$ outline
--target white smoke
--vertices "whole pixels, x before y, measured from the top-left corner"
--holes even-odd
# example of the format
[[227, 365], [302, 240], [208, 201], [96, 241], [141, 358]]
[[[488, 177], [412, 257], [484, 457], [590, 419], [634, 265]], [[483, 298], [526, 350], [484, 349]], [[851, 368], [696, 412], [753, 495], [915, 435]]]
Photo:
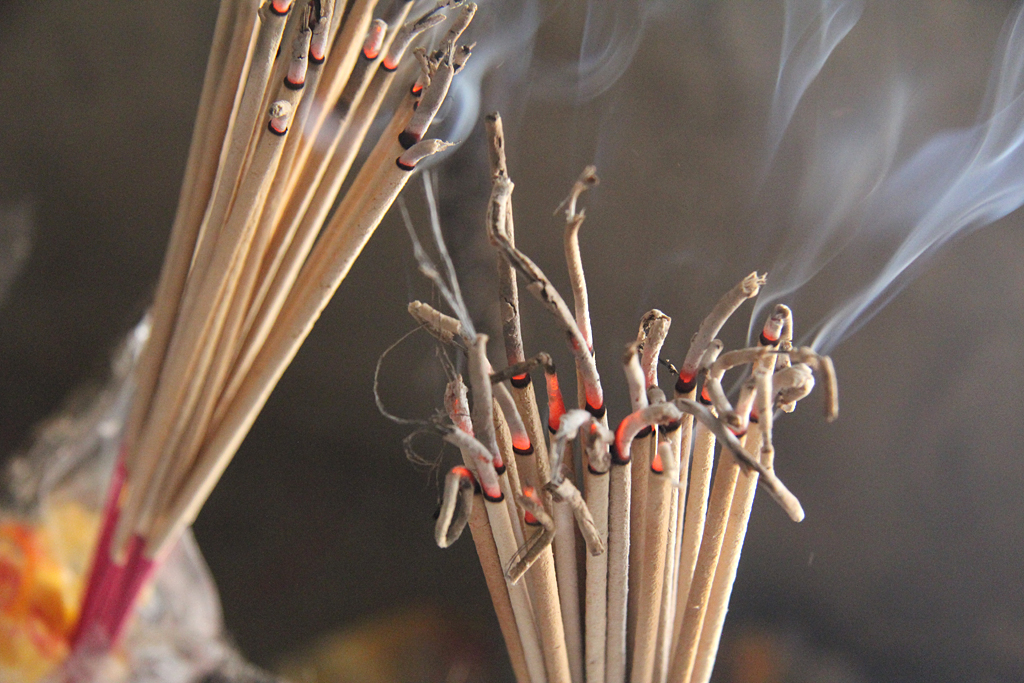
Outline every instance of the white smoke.
[[[1024, 9], [1018, 6], [1007, 20], [998, 44], [990, 81], [976, 125], [945, 131], [914, 147], [905, 140], [908, 120], [914, 115], [914, 88], [904, 78], [891, 78], [877, 86], [877, 100], [852, 116], [843, 112], [820, 118], [807, 151], [791, 224], [757, 311], [806, 285], [822, 271], [857, 270], [862, 284], [816, 325], [810, 340], [815, 348], [827, 351], [865, 323], [907, 284], [924, 261], [952, 239], [994, 222], [1024, 203]], [[830, 292], [832, 300], [843, 292]]]

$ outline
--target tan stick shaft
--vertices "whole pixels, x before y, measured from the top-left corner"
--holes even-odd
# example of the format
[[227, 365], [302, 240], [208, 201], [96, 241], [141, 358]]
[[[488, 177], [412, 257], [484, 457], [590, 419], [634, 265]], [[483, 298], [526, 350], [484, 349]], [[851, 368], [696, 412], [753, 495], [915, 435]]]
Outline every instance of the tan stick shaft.
[[[708, 601], [707, 613], [703, 625], [691, 681], [696, 683], [709, 681], [717, 654], [718, 645], [728, 608], [728, 603], [736, 576], [742, 547], [757, 486], [758, 473], [754, 471], [739, 471], [736, 490], [730, 507], [726, 533]], [[756, 423], [752, 423], [748, 432], [747, 443], [758, 443], [760, 430]]]
[[[697, 683], [708, 683], [713, 669], [744, 541], [758, 481], [758, 473], [753, 471], [740, 471], [736, 489], [729, 512], [728, 524], [722, 550], [708, 602], [708, 608], [701, 634], [698, 653], [691, 680]], [[778, 357], [774, 355], [757, 363], [753, 372], [759, 421], [750, 423], [745, 442], [758, 447], [757, 455], [762, 465], [769, 469], [773, 467], [774, 451], [772, 440], [774, 397], [772, 379]]]
[[476, 494], [474, 498], [474, 502], [468, 523], [506, 647], [517, 683], [531, 683], [523, 646], [518, 630], [502, 568], [491, 531], [482, 494]]
[[[240, 186], [243, 173], [249, 161], [247, 157], [255, 139], [261, 135], [265, 120], [264, 101], [268, 90], [276, 91], [276, 84], [270, 84], [271, 75], [285, 29], [287, 16], [280, 16], [265, 8], [238, 108], [233, 120], [231, 135], [225, 139], [214, 190], [203, 220], [205, 226], [212, 226], [216, 232], [224, 223]], [[203, 249], [197, 256], [196, 263], [197, 272], [203, 273], [208, 266], [213, 253]], [[203, 227], [203, 233], [209, 237], [209, 227]], [[290, 54], [290, 46], [285, 46], [284, 54]]]
[[[572, 508], [568, 502], [554, 503], [553, 517], [556, 527], [556, 533], [553, 546], [560, 604], [571, 675], [573, 683], [583, 683], [583, 652], [576, 549], [576, 526]], [[571, 481], [573, 480], [573, 444], [569, 442], [566, 446], [562, 476]]]
[[[547, 681], [544, 653], [538, 633], [537, 626], [525, 583], [520, 582], [512, 586], [505, 578], [524, 651], [530, 676], [533, 681]], [[502, 567], [507, 569], [514, 560], [517, 548], [507, 508], [503, 501], [495, 502], [485, 501], [485, 508], [491, 527], [494, 540]]]
[[[550, 683], [572, 683], [556, 578], [553, 554], [550, 547], [544, 550], [534, 565], [525, 575], [535, 607], [535, 615], [542, 640], [547, 671]], [[538, 489], [550, 480], [550, 476], [547, 449], [532, 382], [522, 389], [513, 387], [513, 395], [534, 449], [534, 454], [518, 462], [522, 477], [522, 466], [534, 465], [537, 479], [535, 485]]]
[[662, 683], [667, 675], [674, 635], [676, 596], [683, 517], [684, 497], [687, 489], [692, 416], [684, 415], [681, 426], [668, 434], [675, 462], [679, 463], [678, 472], [678, 480], [670, 494], [669, 524], [667, 534], [666, 558], [659, 621], [653, 680], [658, 683]]
[[[288, 124], [288, 134], [283, 138], [268, 131], [262, 133], [255, 157], [249, 168], [250, 176], [242, 183], [236, 207], [249, 212], [246, 234], [250, 236], [249, 246], [236, 251], [231, 267], [232, 273], [218, 305], [222, 307], [224, 321], [219, 338], [211, 338], [204, 343], [216, 349], [210, 362], [203, 387], [193, 410], [182, 415], [175, 430], [175, 439], [168, 441], [163, 457], [173, 459], [176, 465], [161, 484], [155, 510], [161, 510], [172, 497], [186, 477], [210, 425], [214, 409], [223, 389], [239, 343], [239, 333], [245, 314], [246, 306], [258, 277], [261, 261], [272, 234], [272, 225], [260, 219], [274, 190], [273, 182], [291, 142], [302, 127], [296, 113]], [[301, 97], [311, 97], [315, 90], [315, 81], [306, 73], [306, 86], [300, 89], [289, 88], [282, 84], [276, 85], [278, 100], [286, 103], [294, 110]], [[303, 31], [293, 49], [301, 53], [303, 62], [308, 49], [310, 31]], [[256, 188], [253, 201], [248, 204], [252, 186]], [[266, 115], [258, 120], [265, 123]]]
[[244, 17], [238, 15], [244, 3], [223, 2], [219, 12], [199, 106], [177, 210], [152, 309], [152, 328], [140, 359], [136, 377], [136, 389], [124, 439], [130, 470], [135, 456], [135, 443], [149, 409], [151, 399], [160, 371], [198, 238], [202, 216], [213, 186], [220, 149], [231, 112], [231, 101], [224, 102], [229, 92], [233, 97], [237, 84], [225, 85], [242, 69], [244, 58], [239, 57], [236, 42], [237, 26], [244, 23]]
[[651, 459], [652, 435], [634, 441], [634, 454], [630, 463], [631, 473], [629, 567], [629, 599], [627, 605], [627, 667], [634, 650], [637, 618], [640, 602], [634, 598], [640, 594], [642, 581], [646, 574], [644, 550], [647, 504], [648, 471]]
[[218, 118], [214, 105], [228, 54], [236, 18], [236, 7], [229, 2], [221, 2], [193, 132], [176, 214], [162, 268], [153, 307], [150, 335], [142, 352], [136, 376], [136, 393], [126, 427], [125, 443], [133, 444], [145, 416], [170, 334], [174, 317], [194, 251], [203, 209], [208, 201], [216, 170], [216, 159], [210, 139], [221, 131], [221, 121], [225, 127], [229, 111]]
[[[380, 104], [380, 99], [374, 99], [361, 108], [355, 119], [360, 123], [354, 128], [344, 127], [346, 135], [339, 138], [342, 142], [332, 156], [325, 159], [321, 175], [309, 180], [309, 191], [300, 197], [298, 206], [290, 205], [277, 229], [283, 243], [277, 249], [283, 256], [272, 261], [254, 301], [260, 309], [251, 309], [249, 317], [245, 324], [246, 338], [233, 371], [233, 377], [224, 393], [224, 402], [216, 420], [219, 423], [275, 325], [338, 194]], [[413, 97], [406, 96], [381, 139], [385, 140], [397, 135], [405, 126], [412, 114]], [[367, 190], [365, 184], [358, 188], [353, 186], [345, 196], [355, 198]], [[372, 172], [368, 161], [364, 168]], [[314, 176], [320, 169], [313, 169]]]
[[[411, 174], [397, 165], [396, 160], [412, 152], [430, 155], [443, 147], [434, 141], [425, 140], [406, 153], [395, 138], [381, 138], [370, 158], [374, 162], [370, 169], [382, 169], [361, 184], [365, 193], [358, 207], [339, 212], [328, 224], [299, 277], [279, 320], [221, 423], [209, 438], [192, 477], [182, 491], [159, 536], [155, 538], [154, 550], [177, 536], [181, 528], [190, 523], [245, 436], [276, 383], [310, 331], [316, 320], [347, 273]], [[351, 204], [357, 203], [357, 197], [352, 197]]]
[[[604, 683], [606, 667], [608, 561], [609, 552], [595, 556], [587, 553], [585, 563], [585, 670], [587, 683]], [[586, 501], [593, 517], [598, 534], [607, 547], [609, 539], [608, 532], [609, 472], [595, 473], [587, 467], [584, 476]]]
[[644, 556], [642, 566], [644, 577], [637, 594], [630, 596], [630, 601], [638, 603], [636, 632], [632, 655], [631, 681], [653, 682], [653, 678], [666, 554], [670, 504], [670, 495], [673, 491], [666, 473], [653, 471], [648, 459], [648, 471], [643, 474], [648, 480], [645, 523]]
[[152, 403], [151, 416], [140, 435], [138, 471], [131, 474], [133, 491], [115, 535], [114, 552], [119, 555], [134, 528], [144, 532], [159, 511], [157, 507], [168, 475], [186, 465], [179, 462], [176, 447], [188, 425], [188, 419], [200, 398], [213, 359], [217, 340], [228, 317], [228, 307], [234, 291], [241, 266], [253, 235], [254, 219], [266, 197], [272, 173], [280, 157], [282, 138], [268, 133], [262, 137], [252, 165], [257, 171], [246, 176], [231, 215], [223, 228], [208, 246], [213, 252], [205, 273], [199, 274], [197, 265], [187, 283], [179, 313], [179, 321], [171, 337], [166, 359]]
[[684, 520], [677, 580], [675, 613], [676, 617], [673, 629], [673, 651], [677, 648], [682, 627], [682, 623], [704, 532], [713, 467], [716, 438], [704, 425], [698, 423], [694, 429], [694, 443], [689, 485], [684, 513]]
[[703, 627], [714, 577], [724, 540], [731, 505], [740, 471], [740, 464], [727, 450], [719, 459], [709, 500], [706, 520], [697, 561], [682, 619], [682, 625], [676, 651], [673, 658], [668, 679], [670, 683], [689, 683], [693, 667], [696, 660], [701, 631]]
[[629, 464], [618, 464], [613, 462], [609, 474], [608, 533], [608, 569], [607, 588], [608, 592], [606, 656], [606, 683], [624, 683], [626, 675], [626, 632], [628, 585], [630, 525], [630, 497], [631, 472]]
[[[314, 111], [301, 110], [298, 117], [313, 117], [303, 127], [303, 135], [289, 140], [295, 145], [292, 170], [280, 179], [280, 201], [267, 212], [266, 219], [276, 226], [275, 240], [266, 260], [261, 285], [254, 296], [244, 329], [249, 332], [286, 254], [300, 263], [308, 254], [312, 241], [301, 242], [300, 249], [293, 254], [289, 248], [302, 221], [306, 234], [319, 230], [345, 179], [386, 94], [394, 79], [394, 73], [378, 68], [383, 54], [390, 48], [400, 23], [406, 18], [412, 5], [408, 3], [402, 7], [381, 44], [377, 59], [360, 58], [363, 40], [372, 17], [372, 5], [367, 9], [365, 0], [361, 0], [352, 10], [354, 17], [347, 21], [336, 49], [341, 49], [323, 67], [316, 98], [306, 98], [303, 104]], [[332, 112], [335, 120], [325, 128], [326, 115]], [[286, 277], [284, 281], [285, 292], [295, 280]], [[344, 82], [337, 82], [341, 73], [346, 74]], [[363, 97], [369, 92], [368, 102], [363, 107]], [[239, 366], [247, 369], [248, 363], [243, 360]], [[304, 221], [308, 209], [313, 215]], [[410, 117], [412, 101], [408, 102]], [[318, 140], [321, 130], [326, 134]], [[403, 102], [398, 109], [406, 110]]]

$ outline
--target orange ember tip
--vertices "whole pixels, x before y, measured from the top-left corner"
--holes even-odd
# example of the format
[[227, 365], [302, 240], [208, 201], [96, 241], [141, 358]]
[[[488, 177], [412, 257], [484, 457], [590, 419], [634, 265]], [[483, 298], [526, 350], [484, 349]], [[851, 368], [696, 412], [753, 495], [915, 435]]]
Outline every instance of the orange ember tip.
[[273, 0], [270, 5], [270, 8], [273, 13], [279, 16], [284, 16], [290, 11], [292, 4], [292, 0]]
[[473, 476], [467, 467], [460, 466], [456, 466], [452, 468], [451, 472], [461, 477], [473, 480]]
[[517, 435], [513, 437], [512, 442], [513, 448], [517, 451], [524, 453], [529, 451], [532, 452], [532, 445], [529, 439], [526, 435]]
[[524, 373], [524, 374], [513, 376], [510, 381], [511, 385], [516, 388], [523, 389], [531, 384], [531, 377], [528, 373]]
[[662, 474], [664, 470], [663, 462], [660, 454], [656, 451], [652, 460], [651, 465], [651, 469], [654, 473], [658, 474]]

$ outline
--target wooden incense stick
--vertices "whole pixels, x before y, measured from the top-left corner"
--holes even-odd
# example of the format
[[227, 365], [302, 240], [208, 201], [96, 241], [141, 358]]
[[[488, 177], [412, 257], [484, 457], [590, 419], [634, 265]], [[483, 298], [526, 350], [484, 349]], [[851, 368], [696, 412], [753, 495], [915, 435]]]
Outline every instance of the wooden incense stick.
[[[507, 510], [501, 498], [501, 491], [487, 449], [466, 430], [472, 428], [465, 385], [457, 376], [446, 390], [445, 402], [456, 426], [454, 433], [466, 437], [456, 444], [459, 448], [467, 467], [478, 474], [477, 480], [481, 485], [485, 514], [497, 555], [499, 571], [507, 592], [522, 647], [529, 678], [533, 681], [547, 681], [543, 655], [528, 595], [524, 583], [512, 584], [506, 580], [505, 569], [514, 559], [517, 547]], [[491, 482], [488, 493], [482, 476]]]
[[[739, 559], [756, 488], [757, 472], [740, 472], [728, 517], [726, 532], [709, 597], [707, 611], [703, 625], [696, 658], [690, 680], [696, 683], [707, 683], [710, 679], [724, 622], [732, 587], [736, 576]], [[753, 375], [756, 385], [758, 422], [752, 422], [747, 434], [747, 443], [757, 447], [762, 465], [772, 467], [771, 425], [773, 406], [771, 376], [775, 363], [773, 359], [757, 365]]]
[[669, 522], [671, 484], [665, 470], [674, 455], [668, 439], [659, 442], [657, 451], [649, 462], [648, 485], [646, 503], [644, 555], [644, 579], [640, 584], [639, 593], [632, 598], [638, 604], [636, 633], [633, 646], [631, 675], [630, 680], [639, 681], [653, 681], [666, 556], [668, 549], [666, 542]]
[[[566, 411], [553, 363], [545, 369], [545, 377], [548, 390], [548, 428], [551, 435], [551, 447], [549, 454], [551, 465], [549, 469], [551, 478], [546, 487], [552, 494], [552, 515], [556, 528], [553, 548], [559, 597], [571, 674], [573, 681], [582, 683], [584, 674], [582, 621], [581, 617], [577, 568], [577, 540], [574, 519], [578, 518], [579, 505], [586, 506], [573, 483], [575, 476], [574, 442], [565, 443], [565, 436], [560, 443], [556, 436], [562, 432], [562, 421]], [[595, 542], [600, 543], [603, 551], [603, 540], [598, 538]]]
[[[627, 657], [633, 651], [637, 614], [639, 603], [634, 597], [640, 594], [640, 582], [643, 575], [643, 540], [646, 505], [647, 471], [651, 460], [650, 444], [651, 428], [645, 428], [636, 436], [637, 442], [634, 446], [630, 466], [630, 480], [629, 559], [626, 636]], [[645, 376], [638, 355], [646, 336], [646, 330], [642, 324], [636, 341], [628, 345], [623, 356], [623, 364], [633, 413], [648, 406]]]
[[[538, 559], [534, 571], [527, 575], [536, 605], [538, 623], [544, 642], [548, 675], [552, 681], [571, 681], [570, 670], [553, 556], [550, 548], [545, 548]], [[542, 486], [550, 481], [550, 475], [542, 425], [532, 384], [519, 381], [513, 376], [513, 394], [529, 434], [534, 455], [520, 465], [520, 476], [527, 476], [531, 474], [528, 468], [532, 465], [538, 483]], [[500, 172], [494, 178], [492, 195], [488, 211], [488, 232], [493, 236], [497, 236], [506, 244], [511, 245], [508, 235], [507, 213], [512, 187], [506, 169], [503, 176]], [[506, 349], [518, 347], [520, 354], [523, 345], [514, 338], [518, 330], [506, 325]], [[495, 158], [496, 169], [504, 165]]]

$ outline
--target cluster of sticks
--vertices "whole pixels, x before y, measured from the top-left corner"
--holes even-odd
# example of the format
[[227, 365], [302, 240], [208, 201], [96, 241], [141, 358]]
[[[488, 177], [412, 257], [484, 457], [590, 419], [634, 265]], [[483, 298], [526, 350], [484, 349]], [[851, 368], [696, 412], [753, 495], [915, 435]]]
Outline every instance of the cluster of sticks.
[[[447, 279], [433, 266], [410, 228], [421, 271], [432, 280], [458, 317], [448, 316], [418, 301], [408, 308], [419, 324], [447, 345], [459, 346], [466, 353], [472, 403], [462, 379], [448, 362], [450, 380], [445, 397], [446, 414], [423, 426], [459, 448], [465, 462], [448, 473], [436, 529], [437, 544], [446, 548], [469, 526], [519, 683], [707, 683], [714, 662], [757, 484], [765, 488], [795, 522], [803, 519], [803, 508], [773, 472], [772, 413], [790, 410], [813, 389], [816, 373], [824, 382], [827, 419], [838, 415], [837, 390], [832, 362], [809, 349], [792, 347], [793, 320], [789, 308], [777, 305], [764, 326], [759, 346], [727, 352], [715, 337], [732, 313], [745, 301], [756, 296], [765, 278], [753, 273], [724, 295], [700, 326], [679, 369], [659, 356], [671, 319], [656, 309], [643, 316], [637, 340], [628, 346], [622, 360], [630, 391], [631, 411], [611, 432], [594, 352], [578, 235], [584, 216], [576, 204], [584, 190], [597, 182], [593, 167], [585, 170], [566, 201], [565, 251], [575, 300], [573, 313], [542, 271], [514, 243], [511, 195], [500, 117], [488, 116], [493, 183], [487, 220], [489, 238], [499, 253], [500, 305], [508, 367], [494, 373], [486, 357], [487, 336], [473, 330], [435, 221], [435, 242], [447, 269]], [[525, 358], [519, 320], [517, 277], [544, 306], [566, 336], [576, 365], [578, 409], [566, 410], [554, 364], [547, 353]], [[732, 404], [721, 386], [724, 372], [744, 365], [751, 371]], [[542, 367], [546, 385], [549, 440], [545, 434], [530, 372]], [[678, 375], [671, 400], [658, 385], [659, 364]], [[713, 467], [716, 442], [723, 450]]]
[[[412, 0], [396, 0], [375, 19], [377, 1], [284, 0], [222, 0], [218, 17], [176, 217], [151, 313], [151, 333], [140, 362], [135, 393], [118, 464], [111, 483], [101, 531], [74, 641], [105, 648], [117, 641], [135, 599], [154, 568], [195, 517], [312, 326], [419, 162], [448, 145], [424, 136], [444, 100], [454, 77], [470, 56], [471, 46], [456, 44], [476, 12], [476, 4], [444, 0], [424, 15], [410, 20]], [[412, 49], [420, 68], [398, 74], [400, 63], [420, 33], [445, 21], [444, 8], [457, 8], [435, 51]], [[390, 90], [404, 92], [378, 140], [366, 140]], [[355, 163], [365, 141], [374, 145], [360, 166]], [[355, 166], [356, 172], [340, 201], [337, 196]]]

